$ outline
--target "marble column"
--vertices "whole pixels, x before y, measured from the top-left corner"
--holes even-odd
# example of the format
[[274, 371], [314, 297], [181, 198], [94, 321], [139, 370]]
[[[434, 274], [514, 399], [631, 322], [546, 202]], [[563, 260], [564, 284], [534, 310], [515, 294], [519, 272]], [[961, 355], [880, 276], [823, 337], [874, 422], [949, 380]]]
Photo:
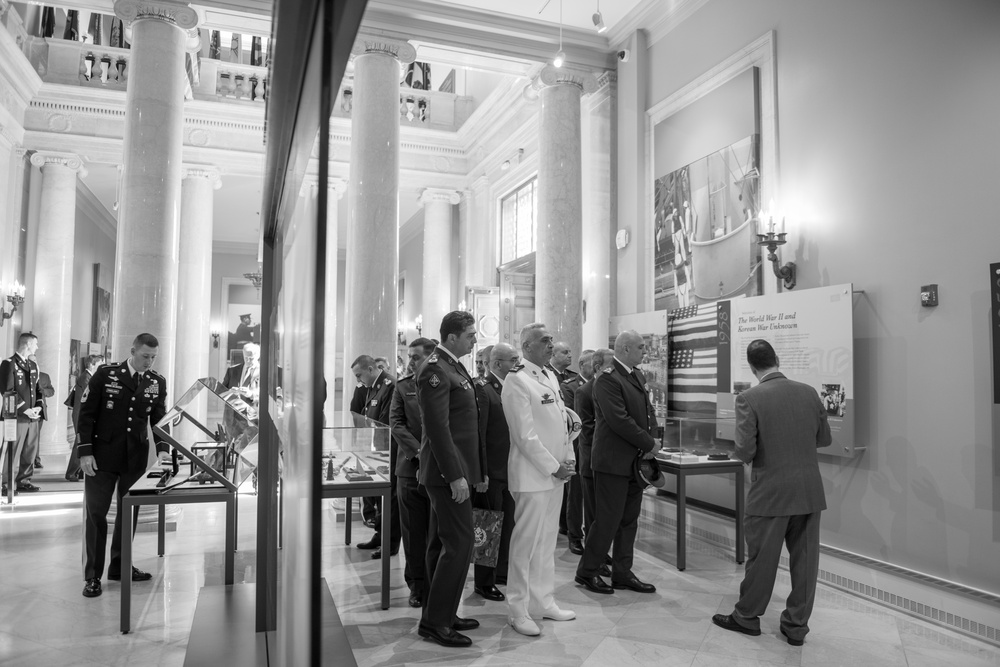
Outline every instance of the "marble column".
[[454, 288], [452, 273], [452, 265], [454, 254], [452, 250], [452, 227], [454, 206], [462, 200], [459, 193], [453, 190], [426, 188], [421, 192], [420, 201], [424, 208], [423, 269], [423, 282], [421, 312], [424, 322], [437, 329], [445, 314], [456, 309], [458, 302], [453, 300]]
[[178, 353], [175, 360], [173, 396], [177, 397], [198, 379], [211, 375], [209, 368], [210, 346], [211, 293], [207, 286], [211, 285], [212, 267], [214, 204], [214, 191], [221, 187], [220, 171], [215, 167], [208, 165], [184, 165], [182, 169], [182, 190], [178, 258], [176, 342]]
[[613, 125], [615, 102], [615, 78], [612, 72], [599, 78], [600, 89], [584, 101], [583, 130], [583, 173], [584, 193], [582, 255], [583, 295], [586, 305], [582, 347], [595, 349], [608, 346], [611, 313], [615, 311], [612, 301], [616, 295], [612, 287], [615, 271], [612, 262], [615, 251], [614, 239], [616, 218], [612, 200], [612, 163], [614, 130]]
[[[330, 177], [327, 182], [328, 192], [327, 209], [326, 276], [325, 287], [326, 291], [325, 308], [324, 375], [327, 385], [327, 400], [324, 407], [324, 412], [327, 424], [333, 424], [336, 407], [335, 391], [336, 379], [340, 371], [337, 341], [338, 306], [338, 230], [339, 204], [347, 188], [347, 182], [343, 179]], [[353, 377], [345, 377], [343, 387], [354, 387]]]
[[33, 313], [33, 331], [40, 338], [36, 358], [40, 371], [48, 374], [57, 394], [46, 401], [47, 417], [40, 434], [40, 455], [64, 455], [68, 452], [67, 409], [62, 403], [65, 398], [66, 384], [70, 372], [69, 352], [74, 294], [73, 285], [76, 201], [76, 184], [78, 173], [85, 173], [81, 159], [74, 154], [39, 151], [32, 155], [31, 164], [41, 169], [41, 185], [34, 280], [34, 288], [31, 294]]
[[132, 40], [123, 147], [123, 172], [117, 238], [115, 285], [113, 296], [113, 352], [115, 359], [128, 355], [133, 338], [142, 331], [154, 334], [160, 343], [155, 369], [167, 378], [168, 404], [178, 389], [173, 379], [176, 338], [178, 283], [178, 238], [180, 226], [184, 96], [186, 79], [184, 60], [190, 30], [198, 24], [195, 10], [184, 4], [151, 0], [117, 0], [114, 6], [116, 15], [131, 28]]
[[494, 234], [486, 232], [490, 229], [489, 179], [485, 176], [480, 176], [474, 180], [463, 194], [463, 199], [460, 209], [461, 220], [460, 249], [462, 256], [462, 263], [459, 279], [463, 299], [466, 286], [493, 286], [497, 284], [496, 265], [496, 239]]
[[[351, 378], [349, 365], [360, 353], [395, 359], [397, 317], [399, 136], [400, 96], [400, 65], [415, 60], [415, 48], [407, 42], [363, 34], [358, 36], [353, 49], [355, 78], [353, 100], [349, 195], [351, 215], [347, 225], [346, 247], [344, 378]], [[349, 394], [354, 382], [345, 382], [344, 393]]]
[[581, 94], [594, 92], [598, 84], [592, 75], [547, 65], [539, 75], [540, 93], [539, 160], [537, 208], [535, 321], [544, 322], [557, 341], [564, 341], [569, 344], [575, 360], [581, 349], [582, 335], [582, 176], [581, 153]]

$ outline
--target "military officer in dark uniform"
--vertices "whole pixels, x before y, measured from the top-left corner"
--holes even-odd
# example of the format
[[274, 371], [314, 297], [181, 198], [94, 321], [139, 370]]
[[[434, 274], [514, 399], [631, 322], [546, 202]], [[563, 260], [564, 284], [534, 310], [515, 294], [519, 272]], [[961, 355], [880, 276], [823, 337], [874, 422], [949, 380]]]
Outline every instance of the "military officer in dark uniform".
[[[624, 331], [616, 337], [613, 362], [598, 375], [593, 386], [595, 421], [591, 465], [594, 474], [595, 518], [585, 544], [585, 550], [577, 569], [575, 581], [593, 592], [607, 594], [625, 588], [644, 593], [656, 592], [654, 586], [640, 581], [632, 571], [634, 543], [641, 506], [643, 487], [638, 484], [633, 473], [635, 459], [641, 455], [651, 459], [661, 447], [653, 435], [656, 425], [655, 413], [644, 376], [637, 366], [643, 359], [646, 350], [643, 338], [635, 331]], [[599, 570], [613, 542], [611, 583], [610, 587], [599, 575]]]
[[409, 606], [417, 608], [422, 606], [426, 588], [425, 565], [427, 538], [430, 520], [430, 502], [425, 489], [418, 482], [419, 454], [422, 430], [415, 378], [416, 371], [427, 357], [433, 353], [435, 345], [430, 339], [422, 338], [413, 339], [408, 348], [408, 374], [396, 382], [391, 403], [389, 423], [393, 440], [397, 450], [395, 469], [399, 519], [401, 528], [402, 544], [406, 557], [404, 578], [410, 590]]
[[44, 401], [42, 390], [38, 383], [39, 373], [36, 363], [29, 358], [38, 349], [38, 337], [27, 331], [19, 336], [17, 352], [11, 357], [0, 362], [0, 390], [5, 394], [12, 391], [16, 394], [17, 436], [15, 442], [6, 444], [2, 461], [2, 494], [7, 495], [10, 482], [9, 466], [16, 470], [16, 492], [37, 492], [39, 488], [31, 483]]
[[[97, 369], [88, 386], [80, 412], [79, 425], [80, 443], [78, 447], [80, 464], [85, 476], [84, 496], [85, 512], [85, 597], [96, 597], [102, 594], [101, 580], [104, 570], [107, 533], [107, 513], [117, 485], [117, 511], [112, 540], [108, 576], [109, 580], [121, 580], [121, 499], [147, 469], [148, 449], [148, 427], [159, 422], [166, 412], [166, 379], [152, 369], [158, 350], [158, 341], [152, 334], [144, 333], [134, 338], [129, 359], [119, 364], [110, 364]], [[135, 581], [151, 580], [151, 575], [134, 567], [131, 573], [124, 573]], [[161, 461], [168, 459], [168, 445], [157, 440], [156, 448]]]
[[429, 584], [418, 629], [418, 635], [433, 640], [444, 646], [470, 646], [471, 639], [457, 631], [476, 628], [480, 624], [474, 619], [461, 619], [456, 614], [474, 548], [473, 519], [470, 489], [485, 480], [485, 456], [481, 449], [478, 426], [478, 403], [472, 378], [459, 359], [470, 353], [476, 342], [475, 318], [467, 311], [452, 311], [443, 318], [440, 329], [442, 342], [416, 372], [417, 395], [423, 428], [418, 479], [427, 491], [431, 506], [430, 540], [427, 551], [426, 572]]
[[[574, 453], [577, 464], [576, 474], [570, 477], [564, 488], [564, 505], [563, 514], [566, 525], [568, 540], [568, 548], [574, 554], [579, 555], [583, 554], [583, 497], [579, 466], [580, 456], [579, 449], [579, 437], [573, 441]], [[565, 406], [575, 411], [575, 395], [579, 387], [593, 376], [591, 364], [594, 351], [589, 349], [584, 349], [579, 356], [580, 375], [575, 374], [560, 384], [560, 392]]]
[[[569, 369], [572, 362], [572, 353], [568, 342], [561, 341], [553, 343], [553, 355], [549, 363], [545, 365], [546, 370], [554, 374], [558, 385], [576, 377], [577, 373]], [[572, 543], [574, 537], [580, 537], [570, 533], [567, 518], [567, 510], [570, 492], [570, 485], [566, 484], [563, 488], [563, 497], [559, 520], [559, 534], [568, 535]], [[572, 403], [566, 403], [567, 407]]]
[[[359, 412], [368, 418], [388, 426], [390, 421], [390, 412], [394, 383], [387, 373], [378, 367], [374, 358], [368, 355], [361, 355], [351, 364], [351, 370], [359, 384], [367, 388], [364, 404]], [[358, 549], [375, 549], [372, 555], [373, 560], [381, 558], [381, 503], [375, 503], [376, 513], [374, 520], [375, 533], [369, 541], [358, 543]], [[391, 555], [398, 553], [401, 537], [398, 512], [393, 510], [390, 514], [390, 535]], [[390, 440], [390, 480], [392, 485], [391, 494], [392, 509], [397, 506], [395, 483], [396, 446], [394, 441]]]
[[480, 409], [479, 414], [480, 436], [485, 445], [488, 480], [476, 486], [472, 498], [473, 506], [477, 508], [503, 511], [499, 553], [495, 567], [474, 565], [474, 591], [487, 600], [502, 601], [505, 597], [495, 584], [506, 585], [510, 541], [514, 523], [514, 500], [508, 489], [507, 481], [508, 477], [507, 469], [510, 445], [509, 428], [504, 414], [501, 394], [505, 377], [518, 364], [520, 357], [516, 350], [507, 344], [500, 343], [492, 347], [485, 376], [475, 380]]
[[79, 462], [78, 446], [79, 442], [79, 417], [85, 392], [94, 373], [106, 361], [102, 355], [88, 355], [85, 360], [85, 370], [78, 376], [76, 384], [64, 405], [72, 408], [72, 422], [76, 433], [65, 475], [66, 481], [83, 481], [83, 474]]
[[[591, 359], [592, 372], [589, 379], [579, 387], [574, 396], [574, 409], [581, 420], [582, 428], [577, 443], [577, 463], [580, 474], [583, 508], [583, 531], [585, 536], [590, 534], [595, 512], [594, 479], [591, 464], [595, 422], [593, 392], [594, 383], [599, 373], [608, 365], [612, 363], [614, 352], [607, 348], [601, 348], [593, 352]], [[605, 562], [598, 571], [601, 576], [610, 576], [611, 557], [605, 556]]]

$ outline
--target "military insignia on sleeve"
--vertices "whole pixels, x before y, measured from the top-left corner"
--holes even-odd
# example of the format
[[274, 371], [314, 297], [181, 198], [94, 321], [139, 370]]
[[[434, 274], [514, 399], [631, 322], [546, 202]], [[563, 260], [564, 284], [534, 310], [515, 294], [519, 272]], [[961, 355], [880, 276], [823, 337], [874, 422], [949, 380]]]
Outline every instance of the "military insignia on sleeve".
[[427, 383], [433, 388], [437, 388], [441, 383], [440, 379], [436, 374], [432, 374]]
[[426, 363], [437, 363], [439, 359], [439, 357], [437, 353], [433, 353], [431, 356], [426, 359]]

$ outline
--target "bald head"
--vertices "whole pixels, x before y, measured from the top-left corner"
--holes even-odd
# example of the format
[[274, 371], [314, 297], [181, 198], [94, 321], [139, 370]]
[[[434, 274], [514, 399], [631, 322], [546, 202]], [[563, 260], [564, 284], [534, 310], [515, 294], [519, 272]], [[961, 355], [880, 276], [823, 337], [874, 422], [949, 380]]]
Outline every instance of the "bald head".
[[503, 379], [520, 360], [519, 353], [511, 346], [504, 343], [499, 343], [494, 345], [490, 353], [489, 364], [489, 370], [499, 378]]
[[615, 357], [622, 363], [631, 368], [635, 367], [641, 363], [645, 355], [645, 343], [643, 337], [634, 330], [628, 330], [620, 333], [616, 338], [614, 348]]
[[552, 367], [561, 372], [565, 371], [572, 363], [571, 349], [568, 343], [563, 341], [553, 343], [553, 353], [551, 361]]

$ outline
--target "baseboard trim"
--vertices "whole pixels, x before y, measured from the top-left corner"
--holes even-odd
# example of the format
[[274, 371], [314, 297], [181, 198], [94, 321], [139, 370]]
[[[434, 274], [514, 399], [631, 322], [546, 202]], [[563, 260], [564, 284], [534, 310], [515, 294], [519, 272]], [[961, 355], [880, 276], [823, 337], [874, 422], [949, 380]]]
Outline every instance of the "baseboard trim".
[[[819, 581], [832, 587], [869, 601], [886, 606], [996, 646], [1000, 646], [1000, 595], [973, 588], [832, 547], [821, 545]], [[735, 547], [735, 528], [732, 518], [699, 508], [688, 505], [687, 530], [689, 538], [696, 538], [710, 546], [723, 548], [731, 554]], [[672, 498], [647, 492], [643, 504], [640, 520], [645, 520], [652, 529], [668, 529], [676, 533], [676, 503]], [[781, 568], [788, 569], [787, 555], [781, 558]], [[697, 549], [697, 545], [689, 542], [689, 551]]]

